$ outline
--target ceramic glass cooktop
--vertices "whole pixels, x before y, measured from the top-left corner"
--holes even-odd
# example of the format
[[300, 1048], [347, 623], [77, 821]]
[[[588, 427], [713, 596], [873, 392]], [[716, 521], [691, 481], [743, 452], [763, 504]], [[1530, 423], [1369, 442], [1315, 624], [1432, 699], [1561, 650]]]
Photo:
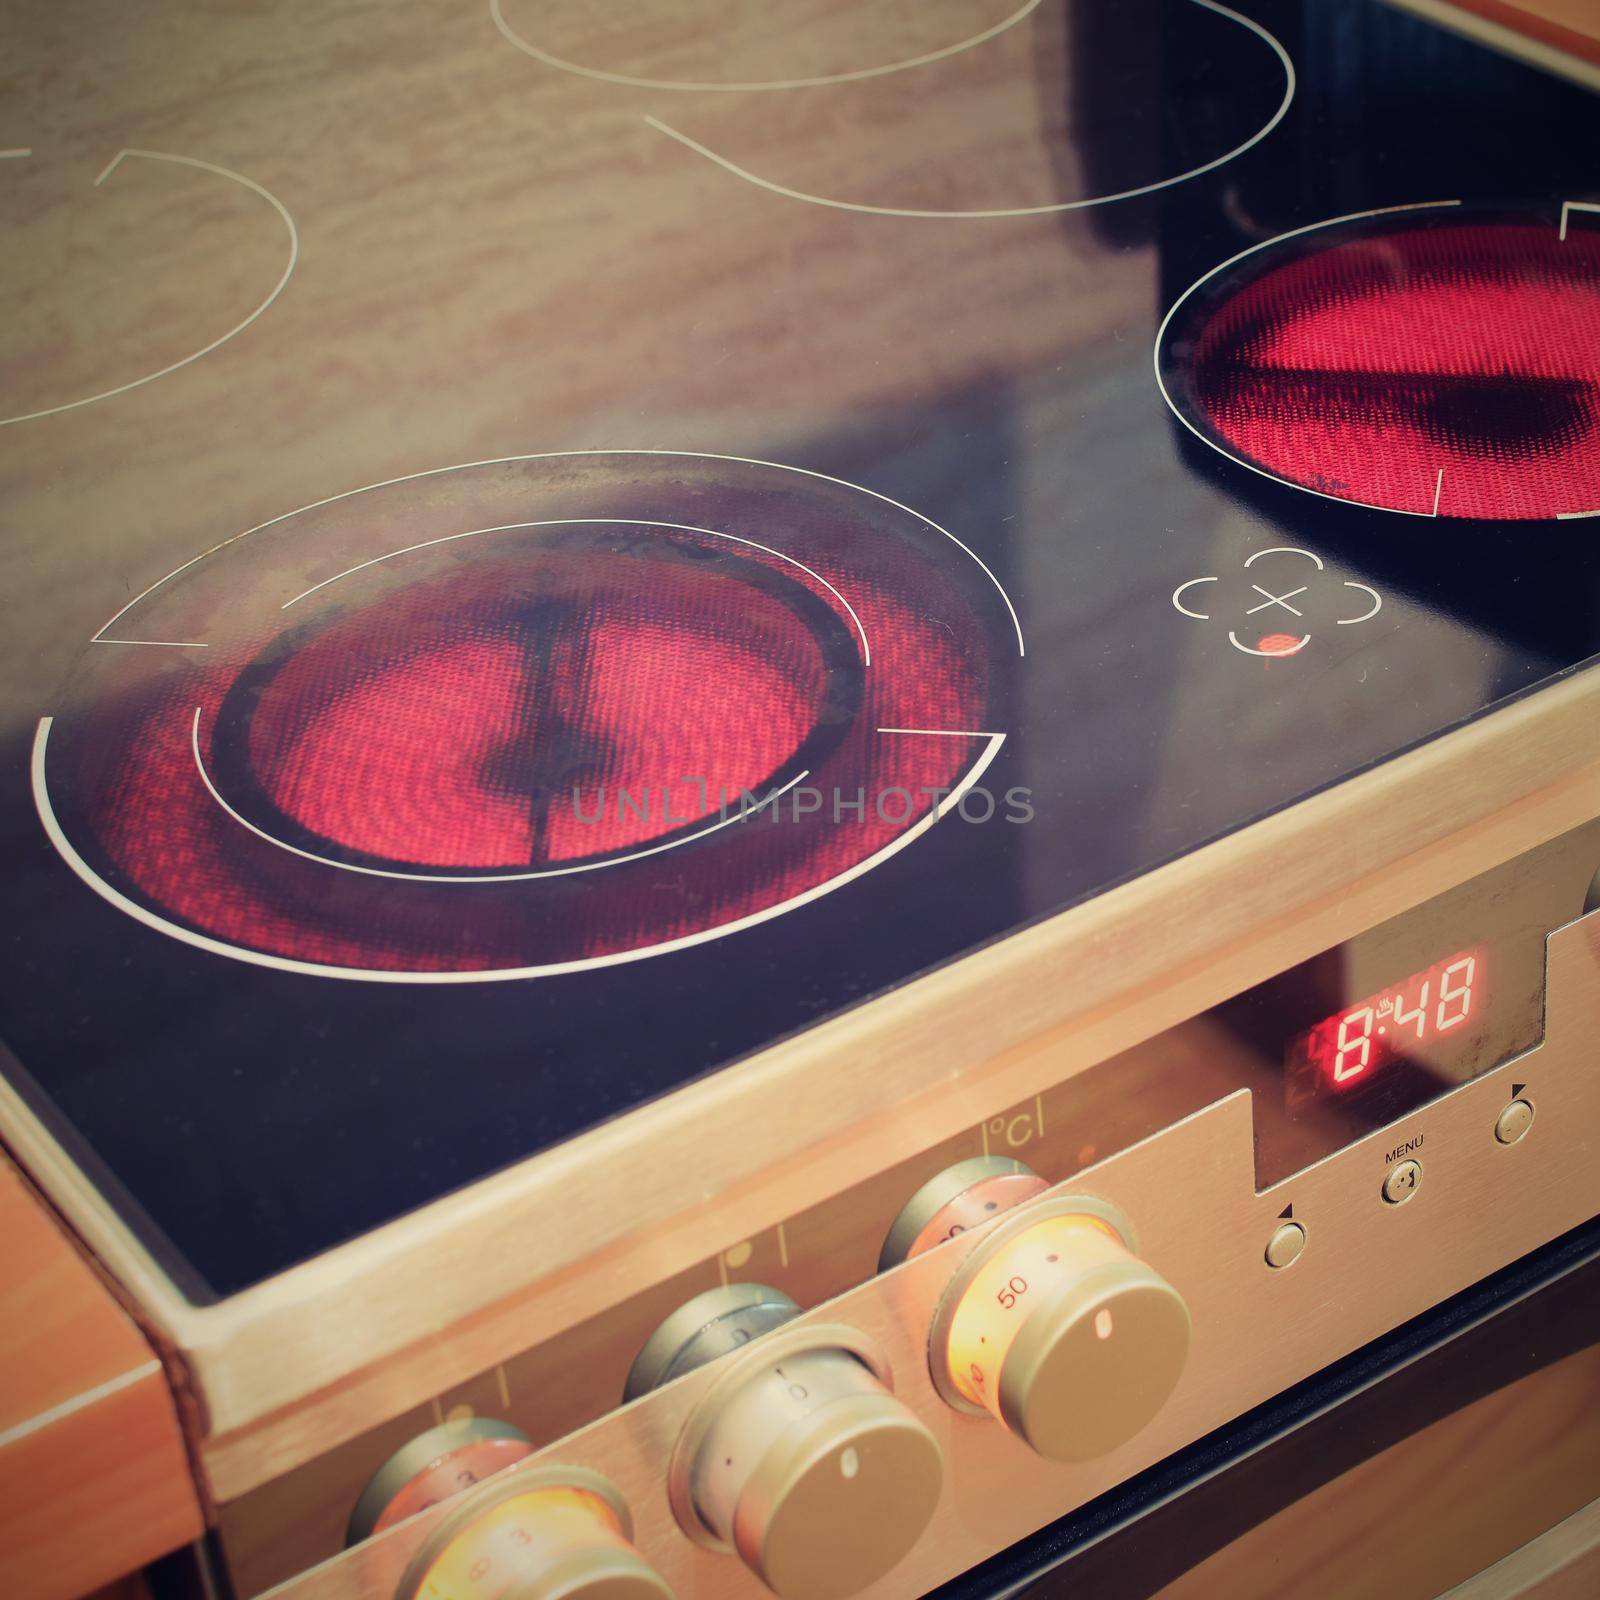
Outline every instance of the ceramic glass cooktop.
[[1369, 0], [882, 0], [642, 6], [605, 14], [573, 0], [221, 11], [28, 5], [13, 18], [0, 174], [6, 631], [0, 805], [7, 868], [0, 1020], [12, 1080], [194, 1299], [226, 1295], [1391, 756], [1592, 660], [1600, 640], [1600, 100]]

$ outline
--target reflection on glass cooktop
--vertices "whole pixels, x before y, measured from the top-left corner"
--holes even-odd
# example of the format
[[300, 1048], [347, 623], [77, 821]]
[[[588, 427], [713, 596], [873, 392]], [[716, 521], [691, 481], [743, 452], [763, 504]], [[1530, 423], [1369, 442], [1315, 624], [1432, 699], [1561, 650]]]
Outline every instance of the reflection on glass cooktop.
[[9, 258], [0, 272], [0, 467], [14, 534], [0, 558], [12, 607], [0, 771], [8, 895], [0, 1022], [15, 1082], [195, 1299], [226, 1295], [1530, 691], [1600, 654], [1600, 101], [1370, 0], [886, 0], [881, 4], [633, 6], [497, 1], [300, 19], [142, 7], [104, 36], [43, 5], [21, 20], [0, 177]]

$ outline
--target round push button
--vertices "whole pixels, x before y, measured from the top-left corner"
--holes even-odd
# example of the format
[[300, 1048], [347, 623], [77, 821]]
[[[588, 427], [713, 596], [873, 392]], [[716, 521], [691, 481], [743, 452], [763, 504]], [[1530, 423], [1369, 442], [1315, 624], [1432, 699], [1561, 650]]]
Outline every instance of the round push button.
[[1402, 1204], [1412, 1198], [1420, 1184], [1422, 1177], [1422, 1167], [1418, 1161], [1408, 1158], [1397, 1163], [1389, 1169], [1382, 1186], [1383, 1200], [1392, 1205]]
[[1265, 1258], [1268, 1265], [1275, 1269], [1283, 1269], [1292, 1265], [1301, 1256], [1306, 1244], [1306, 1232], [1303, 1226], [1294, 1222], [1284, 1222], [1274, 1231], [1266, 1247]]
[[1509, 1103], [1500, 1113], [1495, 1125], [1495, 1137], [1501, 1145], [1511, 1145], [1520, 1141], [1528, 1132], [1534, 1121], [1534, 1108], [1530, 1102], [1519, 1098]]

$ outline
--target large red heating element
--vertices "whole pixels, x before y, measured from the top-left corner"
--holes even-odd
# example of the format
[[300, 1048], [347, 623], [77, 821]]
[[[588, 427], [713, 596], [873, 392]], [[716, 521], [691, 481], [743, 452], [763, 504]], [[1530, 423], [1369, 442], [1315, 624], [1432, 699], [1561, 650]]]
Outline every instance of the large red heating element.
[[762, 914], [867, 862], [916, 823], [984, 750], [984, 738], [885, 731], [985, 728], [988, 640], [942, 576], [919, 561], [828, 573], [698, 533], [593, 526], [457, 545], [386, 563], [283, 608], [274, 626], [161, 667], [134, 691], [99, 696], [53, 735], [50, 780], [69, 833], [93, 844], [102, 877], [161, 917], [242, 950], [326, 966], [423, 973], [557, 969], [656, 947]]

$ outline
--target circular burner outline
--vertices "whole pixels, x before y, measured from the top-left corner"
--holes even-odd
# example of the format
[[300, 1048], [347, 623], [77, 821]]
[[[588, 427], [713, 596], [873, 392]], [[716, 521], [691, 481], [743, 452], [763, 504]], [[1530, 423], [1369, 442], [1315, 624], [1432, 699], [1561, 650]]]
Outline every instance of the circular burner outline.
[[831, 86], [892, 75], [948, 59], [992, 40], [1023, 21], [1042, 4], [1044, 0], [1027, 0], [1015, 13], [987, 29], [959, 43], [895, 63], [834, 74], [786, 80], [757, 80], [745, 82], [707, 82], [639, 77], [586, 67], [544, 51], [523, 38], [504, 18], [501, 0], [489, 0], [490, 16], [503, 36], [516, 48], [541, 63], [569, 74], [624, 87], [676, 92], [758, 93]]
[[644, 123], [725, 171], [754, 186], [784, 198], [834, 210], [894, 218], [932, 220], [989, 220], [1063, 214], [1141, 197], [1183, 184], [1228, 164], [1268, 137], [1285, 117], [1297, 94], [1297, 76], [1293, 61], [1280, 41], [1261, 24], [1214, 0], [1186, 1], [1241, 25], [1267, 44], [1278, 58], [1285, 76], [1284, 96], [1274, 113], [1252, 137], [1212, 160], [1180, 174], [1108, 195], [1023, 207], [966, 210], [902, 208], [839, 200], [780, 185], [746, 169], [654, 116], [644, 116]]
[[[49, 840], [68, 867], [97, 895], [136, 922], [190, 947], [250, 965], [312, 977], [366, 983], [432, 985], [502, 982], [597, 970], [651, 958], [724, 938], [797, 910], [862, 877], [915, 842], [964, 801], [993, 762], [1009, 735], [991, 730], [879, 727], [878, 736], [955, 738], [985, 741], [963, 776], [942, 801], [879, 850], [820, 883], [764, 909], [688, 935], [598, 957], [512, 968], [416, 972], [310, 962], [234, 945], [162, 917], [115, 888], [82, 857], [62, 827], [50, 800], [47, 773], [49, 739], [55, 718], [44, 715], [37, 725], [30, 765], [30, 783], [36, 810]], [[980, 568], [998, 593], [1015, 629], [1020, 657], [1026, 650], [1017, 610], [991, 568], [966, 543], [927, 516], [878, 491], [810, 469], [736, 455], [673, 450], [586, 450], [531, 453], [459, 464], [401, 476], [331, 496], [253, 526], [200, 553], [156, 581], [121, 608], [89, 639], [91, 644], [207, 649], [205, 642], [105, 638], [105, 631], [173, 578], [246, 537], [311, 511], [380, 489], [479, 467], [545, 460], [628, 456], [725, 462], [806, 476], [857, 492], [891, 506], [949, 540]]]
[[[846, 488], [892, 506], [951, 542], [979, 567], [998, 593], [1015, 630], [1019, 656], [1025, 655], [1025, 643], [1019, 615], [1008, 593], [988, 564], [964, 541], [926, 515], [888, 495], [846, 479], [802, 467], [726, 453], [656, 449], [591, 449], [539, 452], [483, 459], [402, 475], [330, 496], [254, 525], [197, 554], [154, 582], [123, 606], [98, 629], [88, 642], [110, 645], [144, 645], [177, 648], [208, 648], [204, 642], [105, 638], [105, 632], [176, 576], [244, 539], [310, 512], [382, 489], [484, 467], [550, 460], [626, 457], [712, 461], [789, 473]], [[314, 592], [315, 586], [295, 598]]]
[[102, 899], [143, 925], [194, 948], [251, 965], [307, 976], [362, 982], [430, 985], [499, 982], [591, 971], [667, 954], [736, 934], [804, 906], [861, 877], [914, 842], [959, 804], [984, 775], [1007, 738], [1005, 733], [971, 730], [877, 729], [879, 735], [916, 735], [987, 740], [986, 744], [960, 782], [947, 795], [942, 809], [936, 806], [887, 845], [833, 877], [773, 906], [692, 934], [602, 956], [526, 967], [451, 971], [412, 971], [350, 967], [304, 961], [230, 944], [157, 915], [113, 887], [84, 860], [64, 832], [50, 802], [46, 774], [49, 736], [54, 718], [41, 717], [33, 746], [31, 781], [36, 808], [51, 843], [71, 870]]
[[[314, 863], [375, 877], [436, 884], [486, 884], [553, 879], [628, 864], [692, 842], [749, 815], [756, 815], [810, 776], [809, 766], [761, 799], [760, 804], [645, 848], [560, 867], [511, 872], [490, 869], [469, 873], [406, 871], [328, 857], [281, 839], [241, 814], [223, 795], [206, 767], [200, 747], [201, 706], [196, 706], [191, 729], [191, 749], [202, 782], [216, 803], [235, 821], [270, 844]], [[811, 576], [837, 598], [849, 614], [862, 646], [861, 672], [870, 668], [870, 646], [857, 613], [833, 585], [799, 561], [758, 542], [710, 529], [646, 519], [610, 518], [569, 518], [500, 525], [423, 542], [378, 556], [325, 580], [282, 605], [283, 610], [343, 578], [402, 555], [483, 534], [531, 528], [600, 525], [646, 527], [711, 535], [766, 551]], [[815, 729], [784, 765], [803, 760], [806, 746], [815, 744], [819, 736]], [[825, 743], [835, 745], [843, 735], [842, 729]], [[242, 681], [242, 675], [227, 692], [232, 696]], [[763, 786], [777, 774], [761, 779]], [[841, 637], [849, 637], [840, 622]], [[860, 712], [859, 697], [853, 714]]]
[[[1163, 359], [1169, 327], [1186, 302], [1212, 280], [1257, 253], [1319, 231], [1376, 218], [1443, 211], [1464, 206], [1460, 198], [1402, 204], [1349, 214], [1302, 226], [1246, 248], [1211, 269], [1184, 291], [1164, 315], [1154, 341], [1153, 364], [1156, 384], [1169, 409], [1191, 434], [1229, 461], [1281, 486], [1338, 504], [1395, 515], [1432, 520], [1438, 518], [1444, 477], [1441, 468], [1432, 511], [1418, 511], [1331, 494], [1288, 479], [1239, 455], [1198, 427], [1175, 400], [1166, 383]], [[1600, 509], [1557, 513], [1553, 519], [1529, 518], [1529, 522], [1583, 520], [1600, 516]], [[1566, 240], [1569, 211], [1593, 209], [1584, 203], [1566, 202], [1561, 207], [1559, 239]]]
[[[202, 348], [177, 361], [122, 385], [73, 401], [0, 419], [0, 427], [31, 421], [77, 409], [121, 395], [176, 372], [211, 353], [249, 327], [276, 301], [295, 271], [299, 254], [299, 234], [292, 215], [278, 198], [258, 182], [228, 168], [193, 157], [130, 147], [120, 151], [94, 181], [93, 187], [100, 188], [126, 158], [133, 157], [186, 166], [229, 179], [266, 200], [282, 219], [289, 237], [289, 255], [281, 276], [266, 297], [240, 322]], [[32, 149], [0, 151], [0, 158], [8, 159], [31, 157]]]

